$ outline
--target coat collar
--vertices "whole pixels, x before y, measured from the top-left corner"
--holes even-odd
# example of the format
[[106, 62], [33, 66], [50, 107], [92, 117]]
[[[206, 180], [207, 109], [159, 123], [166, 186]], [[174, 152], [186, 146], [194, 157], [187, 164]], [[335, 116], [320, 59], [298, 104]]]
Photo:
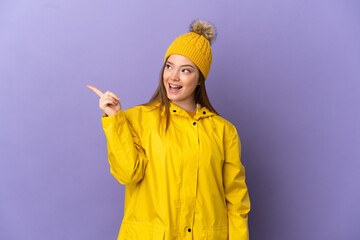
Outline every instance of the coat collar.
[[[211, 117], [216, 115], [217, 114], [212, 112], [207, 108], [199, 104], [196, 104], [196, 113], [194, 117], [193, 118], [194, 120], [198, 120], [202, 118], [204, 118]], [[181, 116], [188, 118], [191, 118], [191, 116], [187, 113], [188, 112], [177, 105], [170, 101], [169, 100], [170, 106], [169, 104], [169, 109], [170, 115], [174, 115]], [[157, 101], [154, 105], [158, 107], [161, 104], [158, 102]], [[163, 109], [162, 114], [164, 111]]]
[[[204, 118], [216, 115], [216, 114], [212, 112], [207, 108], [206, 107], [199, 104], [199, 103], [197, 104], [196, 105], [196, 113], [193, 119], [198, 120], [202, 118]], [[191, 117], [186, 110], [183, 109], [172, 102], [170, 100], [170, 104], [169, 108], [170, 114], [175, 115], [186, 117]]]

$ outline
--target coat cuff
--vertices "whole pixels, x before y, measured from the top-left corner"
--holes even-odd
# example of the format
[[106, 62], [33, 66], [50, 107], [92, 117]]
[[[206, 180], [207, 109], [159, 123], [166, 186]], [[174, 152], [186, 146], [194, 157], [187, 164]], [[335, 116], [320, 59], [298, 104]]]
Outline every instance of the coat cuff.
[[119, 111], [115, 114], [111, 116], [106, 115], [105, 113], [101, 116], [101, 120], [104, 127], [112, 125], [116, 123], [119, 123], [124, 116], [124, 112], [121, 110]]

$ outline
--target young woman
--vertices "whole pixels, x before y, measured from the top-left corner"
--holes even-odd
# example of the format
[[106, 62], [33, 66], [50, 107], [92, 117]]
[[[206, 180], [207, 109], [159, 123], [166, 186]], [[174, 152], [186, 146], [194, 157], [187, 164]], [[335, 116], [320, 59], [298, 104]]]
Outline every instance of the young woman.
[[215, 29], [211, 24], [201, 21], [194, 21], [189, 32], [178, 37], [169, 47], [166, 53], [159, 83], [155, 93], [148, 103], [122, 111], [118, 96], [109, 91], [103, 93], [95, 87], [86, 85], [101, 97], [99, 105], [104, 112], [101, 118], [107, 141], [110, 171], [119, 182], [126, 185], [124, 217], [117, 240], [154, 240], [173, 239], [244, 240], [249, 238], [247, 221], [250, 204], [245, 178], [244, 168], [240, 161], [241, 145], [237, 131], [233, 124], [218, 115], [211, 105], [206, 93], [205, 82], [211, 66], [212, 56], [210, 44], [215, 39]]

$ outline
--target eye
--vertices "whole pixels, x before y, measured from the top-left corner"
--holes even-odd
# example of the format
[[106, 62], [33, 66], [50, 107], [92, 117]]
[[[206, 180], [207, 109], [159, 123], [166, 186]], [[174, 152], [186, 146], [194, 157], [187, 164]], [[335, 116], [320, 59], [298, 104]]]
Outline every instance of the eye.
[[169, 69], [173, 68], [168, 64], [166, 64], [166, 68]]
[[190, 70], [188, 69], [183, 69], [183, 73], [184, 72], [190, 73]]

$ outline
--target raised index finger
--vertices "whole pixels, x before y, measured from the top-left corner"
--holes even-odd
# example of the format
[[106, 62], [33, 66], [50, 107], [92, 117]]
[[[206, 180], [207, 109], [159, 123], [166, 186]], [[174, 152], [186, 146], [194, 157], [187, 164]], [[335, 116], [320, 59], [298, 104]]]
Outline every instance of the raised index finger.
[[98, 89], [95, 87], [88, 85], [85, 86], [90, 89], [96, 93], [99, 97], [102, 97], [103, 96], [103, 92], [102, 92]]

